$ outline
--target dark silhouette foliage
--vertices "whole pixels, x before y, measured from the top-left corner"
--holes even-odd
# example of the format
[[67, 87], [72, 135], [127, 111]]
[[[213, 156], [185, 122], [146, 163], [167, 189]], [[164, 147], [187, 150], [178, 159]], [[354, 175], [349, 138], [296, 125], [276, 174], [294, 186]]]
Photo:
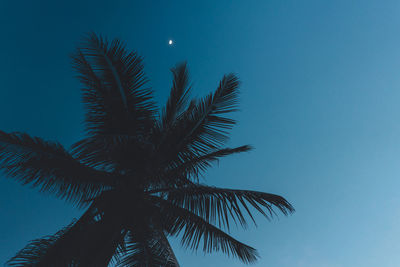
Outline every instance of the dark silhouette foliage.
[[228, 139], [228, 132], [236, 122], [228, 115], [237, 109], [239, 81], [235, 75], [229, 74], [223, 77], [216, 91], [200, 99], [189, 99], [191, 88], [186, 64], [180, 64], [172, 69], [173, 79], [170, 96], [165, 106], [159, 114], [151, 91], [146, 85], [146, 80], [143, 70], [142, 58], [133, 52], [128, 52], [123, 44], [118, 40], [110, 42], [94, 34], [90, 34], [72, 56], [73, 64], [83, 85], [83, 100], [86, 110], [86, 137], [67, 150], [60, 144], [24, 134], [0, 132], [0, 167], [8, 176], [73, 203], [86, 210], [81, 218], [53, 235], [32, 241], [7, 262], [8, 266], [106, 266], [110, 264], [118, 266], [175, 267], [179, 265], [167, 238], [172, 236], [180, 238], [183, 246], [194, 250], [201, 249], [205, 252], [221, 251], [226, 254], [236, 257], [245, 263], [254, 263], [258, 257], [257, 250], [240, 242], [228, 234], [232, 223], [246, 228], [248, 219], [255, 222], [252, 212], [259, 212], [268, 219], [272, 218], [277, 210], [287, 215], [294, 211], [293, 207], [281, 196], [261, 192], [218, 188], [200, 183], [199, 178], [212, 163], [226, 156], [249, 151], [251, 147], [246, 145], [235, 148], [227, 148], [223, 146]]

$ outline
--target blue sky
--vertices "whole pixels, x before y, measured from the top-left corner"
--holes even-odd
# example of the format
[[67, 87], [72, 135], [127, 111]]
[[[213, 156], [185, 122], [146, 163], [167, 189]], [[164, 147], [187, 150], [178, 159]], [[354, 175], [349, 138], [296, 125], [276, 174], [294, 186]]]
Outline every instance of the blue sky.
[[[206, 183], [226, 187], [258, 190], [283, 195], [296, 207], [296, 214], [269, 222], [258, 216], [258, 228], [250, 227], [247, 231], [233, 230], [232, 235], [257, 248], [262, 258], [255, 266], [323, 266], [397, 266], [400, 261], [400, 195], [398, 191], [400, 184], [400, 29], [400, 1], [320, 1], [226, 1], [63, 1], [5, 1], [0, 2], [0, 27], [3, 37], [0, 43], [0, 128], [7, 132], [20, 131], [52, 140], [57, 140], [68, 146], [83, 136], [83, 111], [80, 100], [80, 86], [71, 69], [69, 55], [87, 31], [95, 31], [111, 38], [117, 37], [126, 41], [128, 47], [144, 55], [147, 73], [159, 103], [164, 103], [169, 92], [171, 77], [169, 70], [176, 63], [187, 60], [190, 67], [195, 96], [201, 96], [215, 89], [223, 73], [234, 72], [242, 79], [241, 111], [234, 115], [240, 123], [232, 132], [231, 146], [249, 144], [255, 147], [255, 151], [223, 160], [204, 177]], [[4, 262], [30, 240], [55, 232], [82, 212], [52, 197], [46, 196], [0, 176], [0, 263]], [[182, 266], [244, 266], [239, 261], [220, 254], [206, 255], [180, 249], [178, 242], [173, 241]], [[173, 47], [167, 45], [169, 38], [176, 42]]]

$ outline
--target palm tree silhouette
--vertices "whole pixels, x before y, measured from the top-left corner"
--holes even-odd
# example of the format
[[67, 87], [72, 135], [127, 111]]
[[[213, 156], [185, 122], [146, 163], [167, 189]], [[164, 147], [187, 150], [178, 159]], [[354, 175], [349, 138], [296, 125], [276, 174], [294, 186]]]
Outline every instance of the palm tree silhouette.
[[222, 147], [228, 138], [227, 131], [235, 124], [234, 120], [225, 116], [237, 109], [239, 80], [234, 74], [224, 75], [215, 92], [201, 99], [189, 100], [190, 85], [186, 63], [172, 68], [173, 80], [170, 95], [165, 107], [158, 113], [151, 90], [145, 86], [146, 80], [143, 71], [142, 58], [133, 52], [128, 52], [119, 40], [108, 41], [94, 34], [89, 34], [82, 45], [72, 56], [74, 66], [84, 87], [83, 100], [86, 110], [86, 138], [78, 142], [68, 151], [60, 144], [22, 133], [7, 133], [0, 131], [0, 167], [6, 174], [26, 185], [31, 185], [43, 192], [49, 192], [86, 210], [80, 218], [55, 234], [32, 241], [6, 263], [10, 266], [106, 266], [110, 264], [125, 266], [180, 266], [166, 237], [177, 236], [184, 247], [196, 250], [200, 248], [205, 252], [221, 251], [246, 263], [256, 262], [258, 255], [255, 249], [236, 240], [226, 232], [232, 223], [245, 227], [249, 219], [254, 220], [251, 209], [258, 211], [269, 219], [275, 215], [275, 208], [287, 216], [294, 211], [293, 207], [281, 196], [261, 192], [218, 188], [200, 184], [199, 177], [214, 162], [225, 156], [248, 151], [252, 148], [247, 145], [234, 148]]

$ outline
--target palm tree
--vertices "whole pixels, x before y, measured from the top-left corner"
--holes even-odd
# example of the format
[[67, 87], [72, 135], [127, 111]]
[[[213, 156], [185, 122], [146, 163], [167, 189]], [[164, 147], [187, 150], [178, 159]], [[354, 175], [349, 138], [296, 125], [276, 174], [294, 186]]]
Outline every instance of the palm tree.
[[166, 237], [179, 237], [184, 247], [207, 252], [220, 251], [238, 258], [245, 263], [256, 262], [258, 255], [255, 249], [238, 241], [228, 234], [231, 223], [245, 227], [249, 219], [254, 221], [251, 210], [259, 212], [269, 219], [278, 210], [287, 215], [294, 211], [293, 207], [281, 196], [261, 192], [210, 187], [199, 182], [199, 178], [212, 163], [226, 156], [251, 150], [249, 145], [233, 148], [222, 147], [228, 138], [227, 131], [235, 124], [234, 120], [225, 116], [237, 109], [239, 80], [234, 74], [223, 76], [216, 91], [201, 99], [189, 100], [190, 85], [186, 63], [172, 68], [173, 79], [171, 92], [165, 107], [158, 114], [151, 90], [145, 86], [146, 80], [143, 71], [142, 58], [133, 52], [128, 52], [119, 40], [108, 41], [94, 34], [89, 34], [82, 46], [72, 56], [74, 66], [84, 87], [83, 99], [86, 109], [86, 138], [74, 144], [70, 150], [66, 150], [60, 143], [48, 141], [22, 133], [7, 133], [0, 131], [0, 168], [9, 176], [21, 182], [71, 202], [86, 210], [80, 218], [55, 234], [32, 241], [6, 263], [10, 266], [107, 266], [111, 264], [123, 266], [180, 266]]

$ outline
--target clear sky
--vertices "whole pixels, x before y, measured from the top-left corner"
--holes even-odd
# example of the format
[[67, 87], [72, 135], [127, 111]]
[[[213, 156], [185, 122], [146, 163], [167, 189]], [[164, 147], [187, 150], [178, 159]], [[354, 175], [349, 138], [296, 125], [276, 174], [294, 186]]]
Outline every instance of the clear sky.
[[[242, 80], [241, 111], [235, 115], [239, 123], [232, 133], [231, 146], [249, 144], [256, 146], [254, 151], [228, 158], [210, 171], [205, 178], [206, 183], [226, 187], [258, 190], [283, 195], [296, 207], [296, 214], [269, 222], [259, 217], [258, 228], [251, 227], [246, 232], [235, 228], [232, 234], [240, 240], [257, 248], [262, 258], [255, 266], [291, 267], [296, 266], [314, 267], [351, 266], [399, 266], [400, 262], [400, 24], [400, 1], [347, 0], [325, 1], [320, 0], [204, 1], [107, 1], [103, 0], [77, 1], [20, 1], [2, 0], [0, 4], [0, 28], [2, 35], [0, 47], [0, 129], [7, 131], [21, 131], [51, 140], [57, 140], [68, 146], [83, 136], [83, 112], [80, 100], [80, 86], [75, 78], [68, 57], [86, 32], [95, 31], [111, 38], [118, 37], [145, 57], [146, 70], [160, 104], [165, 102], [171, 83], [170, 69], [175, 63], [188, 60], [196, 97], [215, 89], [223, 73], [236, 72]], [[0, 265], [30, 240], [55, 232], [81, 213], [70, 205], [0, 176]], [[179, 243], [173, 242], [182, 266], [243, 266], [240, 261], [219, 254], [207, 255], [179, 249]], [[175, 45], [168, 46], [168, 39], [174, 39]]]

